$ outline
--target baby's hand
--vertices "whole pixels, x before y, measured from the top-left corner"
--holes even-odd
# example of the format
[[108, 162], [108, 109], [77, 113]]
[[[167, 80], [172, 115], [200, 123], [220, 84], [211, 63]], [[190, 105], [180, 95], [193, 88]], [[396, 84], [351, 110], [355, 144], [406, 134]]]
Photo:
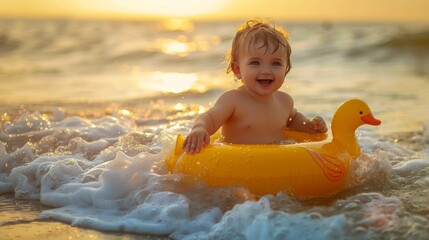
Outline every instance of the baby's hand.
[[324, 133], [328, 130], [325, 122], [323, 118], [319, 116], [316, 116], [310, 120], [311, 126], [314, 131]]
[[186, 138], [182, 146], [182, 147], [187, 153], [191, 153], [200, 152], [202, 146], [205, 146], [204, 147], [208, 145], [210, 141], [210, 136], [206, 129], [203, 127], [194, 127], [190, 133]]

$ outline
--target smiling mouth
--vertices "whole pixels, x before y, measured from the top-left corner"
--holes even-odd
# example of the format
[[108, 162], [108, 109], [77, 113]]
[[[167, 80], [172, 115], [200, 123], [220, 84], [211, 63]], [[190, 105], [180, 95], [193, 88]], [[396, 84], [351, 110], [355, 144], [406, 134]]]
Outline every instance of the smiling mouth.
[[265, 79], [260, 79], [256, 81], [263, 85], [269, 85], [275, 80]]

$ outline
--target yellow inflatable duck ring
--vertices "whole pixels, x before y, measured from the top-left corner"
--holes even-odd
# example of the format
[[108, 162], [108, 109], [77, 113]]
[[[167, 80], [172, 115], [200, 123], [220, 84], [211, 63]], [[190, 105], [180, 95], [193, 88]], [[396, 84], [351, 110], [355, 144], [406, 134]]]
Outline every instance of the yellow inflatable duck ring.
[[370, 109], [364, 101], [356, 99], [350, 99], [341, 104], [334, 114], [331, 125], [332, 135], [331, 139], [326, 140], [326, 134], [309, 134], [290, 131], [285, 132], [286, 138], [293, 138], [297, 143], [286, 145], [249, 145], [222, 143], [212, 143], [196, 154], [187, 154], [182, 148], [183, 138], [180, 134], [177, 139], [175, 149], [166, 160], [168, 170], [172, 173], [182, 173], [194, 175], [199, 179], [214, 187], [232, 185], [244, 186], [256, 195], [275, 194], [281, 191], [300, 197], [316, 197], [329, 195], [342, 190], [347, 187], [346, 179], [351, 161], [360, 155], [360, 148], [355, 136], [356, 129], [363, 124], [378, 125], [382, 122], [373, 117]]

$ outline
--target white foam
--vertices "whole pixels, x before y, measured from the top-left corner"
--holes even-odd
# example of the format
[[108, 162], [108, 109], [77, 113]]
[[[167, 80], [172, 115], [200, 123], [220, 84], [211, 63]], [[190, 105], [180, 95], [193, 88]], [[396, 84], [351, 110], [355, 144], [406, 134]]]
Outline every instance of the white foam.
[[[41, 192], [41, 202], [48, 205], [59, 206], [66, 206], [71, 204], [75, 204], [89, 206], [100, 206], [117, 207], [115, 201], [125, 197], [131, 192], [143, 186], [153, 177], [158, 177], [150, 171], [153, 164], [153, 157], [146, 155], [142, 155], [131, 158], [118, 151], [115, 159], [103, 164], [103, 166], [97, 166], [88, 169], [87, 173], [91, 173], [92, 169], [101, 169], [101, 174], [99, 174], [98, 181], [92, 182], [81, 182], [84, 177], [77, 178], [83, 173], [79, 168], [79, 164], [73, 164], [75, 167], [66, 173], [60, 168], [51, 167], [43, 182], [44, 185], [48, 185], [51, 182], [58, 183], [62, 181], [52, 176], [60, 175], [71, 176], [68, 182], [61, 183], [58, 189], [50, 187]], [[78, 181], [73, 181], [74, 178]]]
[[306, 213], [290, 214], [283, 212], [272, 210], [269, 202], [266, 197], [261, 199], [255, 203], [250, 201], [237, 205], [223, 216], [219, 223], [215, 224], [210, 230], [205, 237], [200, 233], [192, 234], [185, 237], [198, 239], [199, 238], [218, 239], [226, 237], [229, 239], [314, 239], [317, 232], [317, 239], [341, 239], [345, 237], [344, 232], [344, 228], [346, 224], [346, 220], [345, 216], [341, 214], [329, 217], [312, 218], [314, 215]]
[[2, 159], [0, 159], [1, 163], [1, 164], [6, 172], [9, 172], [16, 167], [18, 167], [30, 162], [35, 158], [35, 155], [32, 148], [30, 144], [29, 145], [28, 143], [23, 146], [15, 151], [9, 154], [7, 153], [4, 154]]
[[269, 202], [265, 197], [256, 202], [249, 201], [235, 206], [232, 210], [223, 215], [219, 209], [213, 208], [194, 217], [190, 216], [189, 201], [182, 195], [169, 192], [158, 192], [147, 196], [136, 208], [127, 213], [116, 208], [101, 208], [97, 209], [74, 205], [67, 205], [66, 207], [45, 211], [41, 214], [39, 218], [53, 218], [69, 222], [77, 226], [82, 226], [110, 231], [122, 231], [138, 233], [146, 233], [160, 235], [168, 235], [175, 239], [217, 239], [222, 238], [235, 239], [314, 239], [316, 231], [318, 239], [342, 239], [345, 235], [346, 217], [341, 214], [328, 217], [307, 213], [289, 214], [271, 209]]
[[[42, 179], [48, 171], [53, 163], [60, 161], [67, 156], [56, 157], [46, 156], [41, 156], [32, 162], [18, 166], [13, 168], [8, 178], [7, 179], [7, 183], [13, 186], [14, 191], [17, 198], [24, 199], [39, 199], [40, 195], [40, 188]], [[54, 183], [59, 185], [64, 182], [59, 181]]]
[[373, 152], [376, 150], [382, 150], [388, 154], [391, 157], [405, 156], [412, 155], [414, 152], [411, 150], [397, 144], [392, 144], [392, 140], [376, 134], [375, 133], [362, 130], [358, 129], [358, 133], [357, 133], [359, 144], [362, 150], [366, 152]]
[[[314, 232], [319, 232], [318, 237], [325, 239], [342, 238], [344, 235], [345, 217], [341, 215], [316, 218], [312, 215], [307, 213], [291, 214], [272, 210], [268, 198], [262, 198], [256, 202], [247, 202], [237, 205], [224, 215], [218, 208], [212, 208], [195, 216], [191, 216], [189, 201], [184, 195], [163, 191], [159, 192], [159, 185], [162, 181], [162, 176], [151, 172], [151, 168], [154, 162], [159, 161], [159, 155], [144, 154], [131, 158], [119, 152], [115, 159], [104, 164], [98, 181], [84, 183], [73, 181], [73, 177], [82, 174], [77, 160], [66, 159], [56, 162], [57, 165], [51, 167], [42, 182], [44, 186], [52, 184], [54, 177], [56, 183], [66, 181], [57, 188], [53, 187], [42, 188], [41, 202], [58, 208], [46, 211], [41, 214], [39, 218], [52, 218], [70, 222], [74, 225], [112, 231], [122, 231], [163, 235], [169, 235], [174, 238], [232, 238], [239, 236], [248, 239], [294, 239], [298, 237], [302, 239], [310, 239], [314, 237]], [[67, 170], [62, 166], [71, 166]]]
[[[176, 134], [189, 129], [182, 126], [171, 126], [165, 131], [155, 128], [148, 129], [144, 134], [129, 119], [110, 116], [92, 120], [79, 117], [65, 117], [64, 111], [59, 109], [54, 113], [54, 117], [48, 120], [37, 114], [27, 114], [5, 127], [8, 136], [2, 135], [2, 139], [11, 140], [6, 143], [0, 143], [0, 193], [13, 192], [17, 198], [39, 200], [44, 204], [54, 208], [43, 212], [39, 217], [43, 219], [49, 218], [68, 222], [74, 225], [102, 230], [153, 234], [169, 236], [175, 239], [298, 239], [340, 239], [345, 238], [350, 227], [349, 217], [341, 211], [333, 211], [328, 214], [321, 214], [319, 209], [291, 212], [274, 210], [271, 202], [282, 201], [280, 196], [265, 196], [256, 201], [244, 201], [237, 191], [224, 191], [229, 195], [225, 196], [204, 185], [197, 188], [180, 187], [188, 183], [179, 183], [182, 175], [167, 175], [163, 161], [173, 148]], [[368, 178], [379, 178], [391, 169], [390, 162], [392, 158], [406, 159], [412, 151], [394, 144], [389, 140], [370, 132], [362, 131], [359, 138], [364, 153], [352, 163], [355, 184], [364, 185]], [[393, 166], [396, 173], [406, 174], [429, 165], [421, 159]], [[380, 218], [373, 216], [367, 221], [357, 221], [358, 228], [380, 222]], [[359, 214], [366, 209], [357, 203], [347, 199], [347, 205], [351, 211], [356, 208]], [[219, 197], [213, 201], [217, 206], [206, 204], [206, 198]], [[203, 186], [208, 196], [199, 196], [197, 192]], [[285, 209], [299, 209], [300, 203], [293, 203]], [[421, 178], [419, 184], [428, 185], [429, 180]], [[238, 205], [227, 207], [231, 200]], [[294, 200], [290, 197], [286, 204]]]
[[61, 121], [65, 119], [66, 115], [66, 112], [64, 108], [60, 107], [56, 108], [52, 111], [53, 116], [50, 120], [50, 121], [55, 122]]
[[410, 160], [405, 162], [401, 162], [392, 167], [397, 174], [402, 175], [407, 175], [416, 170], [420, 170], [429, 166], [429, 159], [413, 159], [415, 160]]
[[384, 179], [386, 174], [392, 171], [392, 166], [389, 159], [389, 154], [384, 151], [378, 150], [374, 152], [368, 153], [363, 151], [360, 156], [352, 161], [350, 165], [349, 172], [348, 187], [360, 186], [365, 184], [365, 183], [378, 178], [378, 182]]
[[38, 113], [25, 113], [21, 115], [20, 115], [18, 119], [17, 119], [11, 124], [6, 123], [4, 128], [6, 133], [11, 134], [20, 134], [35, 131], [42, 130], [50, 126], [50, 121], [44, 118]]
[[[30, 199], [39, 199], [41, 194], [49, 189], [53, 190], [64, 184], [72, 183], [85, 172], [97, 165], [113, 159], [116, 150], [109, 147], [121, 136], [128, 132], [134, 126], [126, 119], [121, 119], [113, 117], [103, 117], [99, 119], [91, 120], [78, 117], [65, 118], [61, 113], [56, 113], [55, 117], [50, 121], [38, 113], [25, 113], [11, 123], [6, 123], [2, 137], [13, 151], [8, 154], [4, 142], [0, 144], [0, 171], [2, 175], [0, 193], [9, 192], [12, 188], [17, 198]], [[38, 156], [39, 152], [54, 151], [59, 151], [52, 155], [44, 155]], [[41, 140], [38, 142], [30, 142], [30, 139]], [[20, 146], [21, 142], [26, 144]]]
[[218, 209], [213, 209], [204, 213], [193, 220], [190, 217], [188, 200], [182, 195], [170, 192], [157, 192], [159, 193], [149, 194], [145, 200], [134, 209], [128, 212], [120, 210], [116, 208], [107, 208], [100, 211], [100, 209], [78, 207], [69, 205], [65, 207], [52, 210], [44, 211], [39, 218], [54, 218], [69, 222], [77, 226], [82, 226], [111, 231], [121, 231], [161, 235], [169, 235], [176, 232], [175, 236], [181, 238], [195, 232], [208, 231], [219, 219], [222, 214]]

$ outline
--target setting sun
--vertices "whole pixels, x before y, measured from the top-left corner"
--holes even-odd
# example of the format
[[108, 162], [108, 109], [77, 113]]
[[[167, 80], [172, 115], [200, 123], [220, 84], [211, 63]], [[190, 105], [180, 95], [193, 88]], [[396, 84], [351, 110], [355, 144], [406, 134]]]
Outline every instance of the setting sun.
[[111, 0], [109, 1], [104, 1], [107, 5], [116, 6], [112, 10], [116, 9], [125, 12], [133, 14], [143, 14], [151, 16], [162, 16], [187, 17], [197, 15], [205, 14], [209, 12], [213, 12], [219, 10], [226, 2], [226, 0], [207, 0], [203, 1], [199, 0], [149, 0], [141, 1], [140, 5], [133, 1], [119, 1]]
[[269, 17], [277, 20], [332, 21], [421, 21], [425, 22], [429, 21], [428, 11], [429, 7], [429, 1], [425, 0], [402, 1], [380, 0], [375, 1], [371, 0], [354, 1], [350, 0], [328, 0], [324, 1], [312, 0], [305, 1], [297, 0], [267, 0], [263, 1], [255, 0], [134, 0], [36, 0], [29, 1], [24, 0], [1, 0], [0, 17], [63, 18], [88, 18], [133, 19], [144, 20], [148, 19], [185, 18], [193, 20], [241, 20], [256, 17]]
[[0, 17], [4, 16], [21, 15], [39, 17], [45, 16], [52, 17], [62, 16], [69, 17], [102, 18], [106, 17], [115, 18], [169, 18], [174, 17], [178, 18], [200, 16], [218, 11], [227, 4], [227, 0], [207, 0], [203, 1], [197, 0], [148, 0], [134, 1], [112, 0], [65, 0], [61, 1], [49, 0], [35, 0], [31, 1], [17, 0], [3, 0], [0, 9]]

